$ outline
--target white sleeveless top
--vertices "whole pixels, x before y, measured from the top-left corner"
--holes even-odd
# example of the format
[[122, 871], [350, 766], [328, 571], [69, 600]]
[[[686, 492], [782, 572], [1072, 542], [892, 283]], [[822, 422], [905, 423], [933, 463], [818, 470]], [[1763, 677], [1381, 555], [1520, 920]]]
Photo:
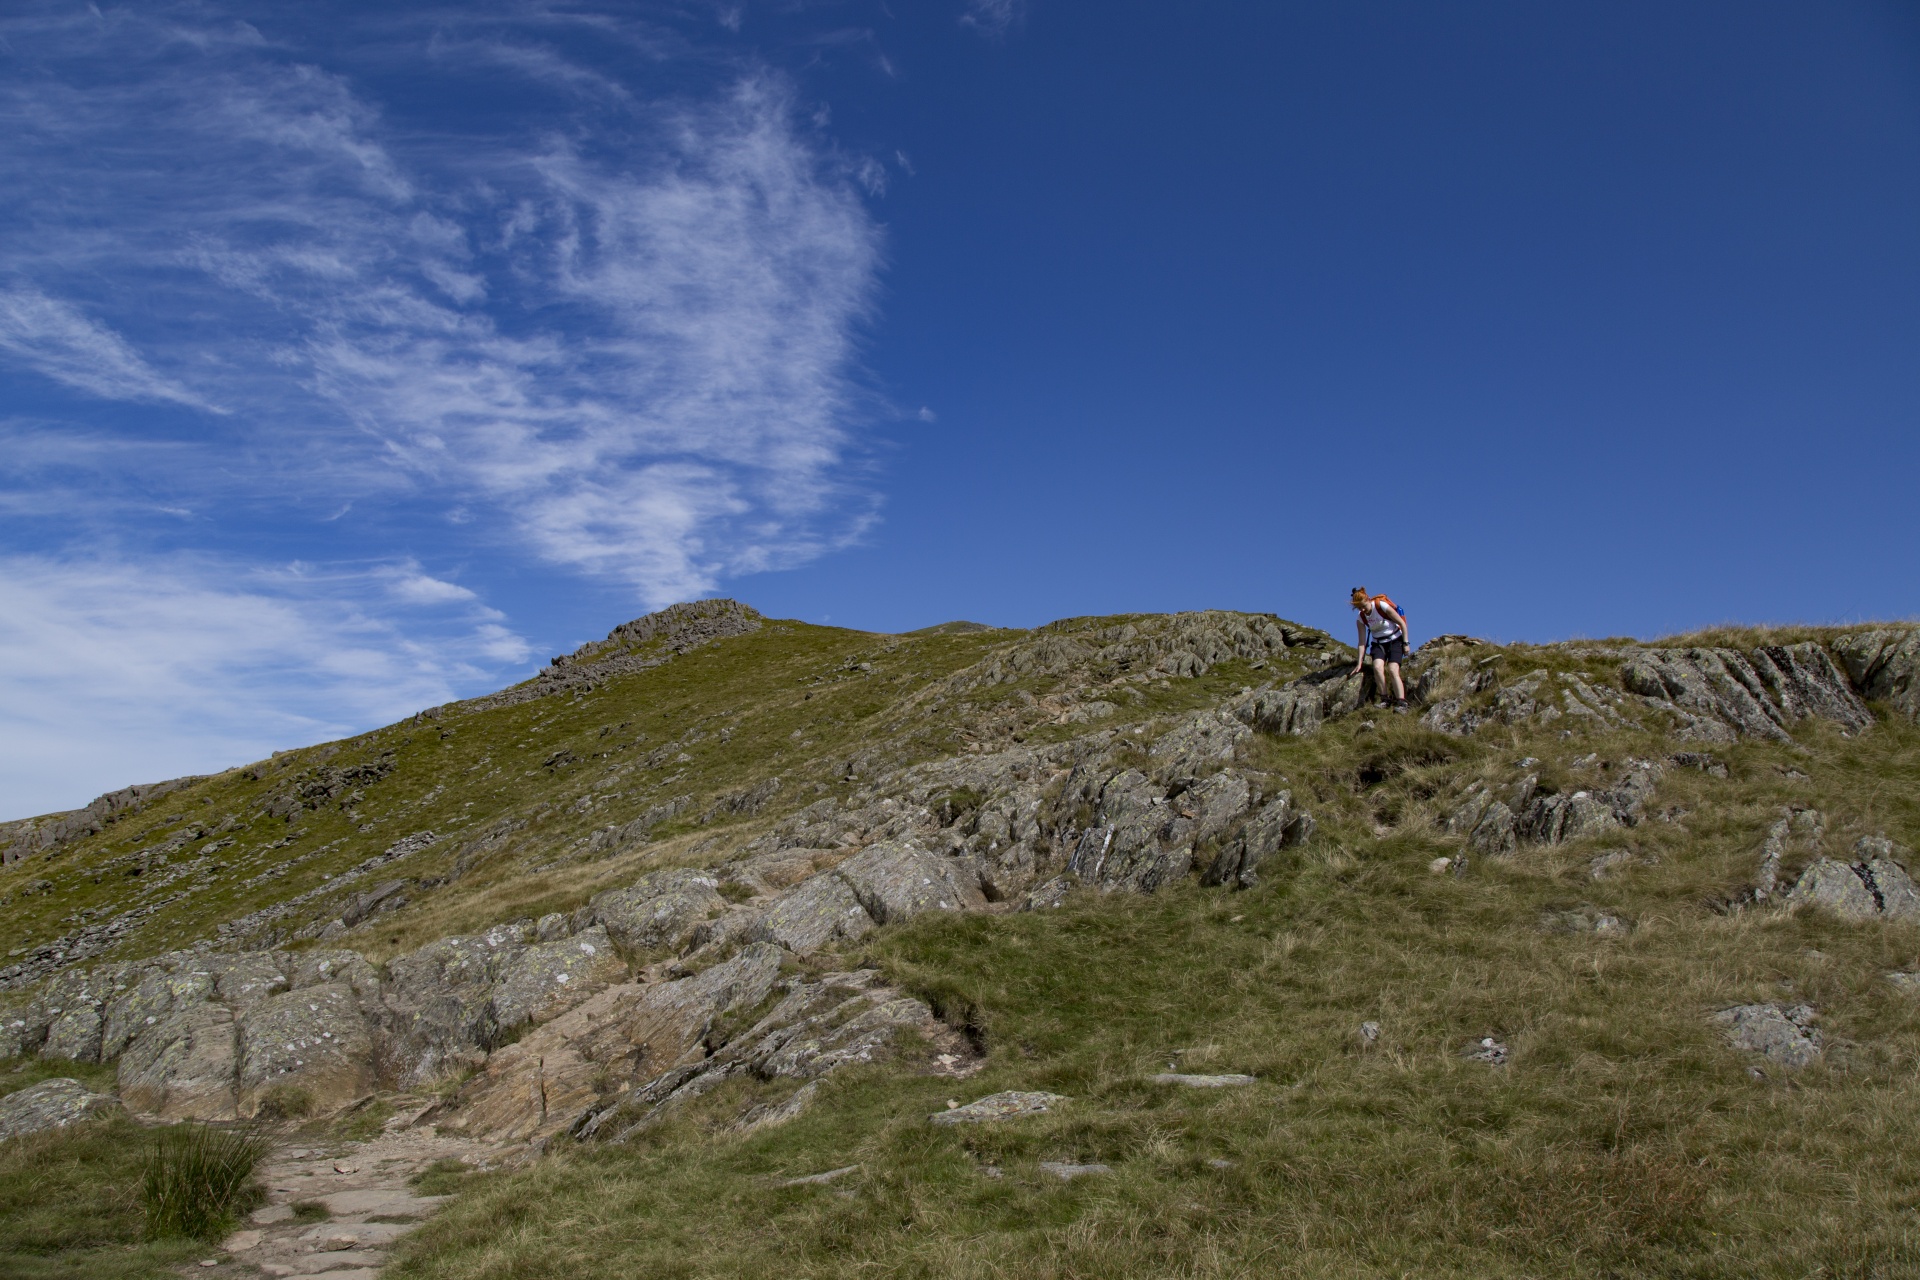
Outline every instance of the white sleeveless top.
[[1401, 634], [1400, 628], [1383, 614], [1376, 603], [1370, 602], [1361, 614], [1372, 640], [1384, 642], [1393, 640]]

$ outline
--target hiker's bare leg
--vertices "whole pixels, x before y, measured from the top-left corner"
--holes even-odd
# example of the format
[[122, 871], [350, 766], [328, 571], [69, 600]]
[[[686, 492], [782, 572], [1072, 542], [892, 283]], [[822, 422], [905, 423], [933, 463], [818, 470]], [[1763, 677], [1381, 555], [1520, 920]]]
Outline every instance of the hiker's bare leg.
[[1391, 677], [1394, 699], [1405, 702], [1406, 696], [1399, 663], [1387, 664], [1387, 670]]
[[1373, 676], [1373, 685], [1376, 696], [1382, 699], [1387, 697], [1387, 686], [1386, 665], [1384, 659], [1375, 657], [1371, 661]]

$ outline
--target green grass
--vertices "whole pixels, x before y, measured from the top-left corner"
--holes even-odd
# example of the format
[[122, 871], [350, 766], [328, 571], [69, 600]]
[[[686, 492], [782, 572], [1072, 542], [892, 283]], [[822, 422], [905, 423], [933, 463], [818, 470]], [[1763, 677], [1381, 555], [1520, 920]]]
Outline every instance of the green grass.
[[[1920, 1006], [1881, 977], [1920, 962], [1920, 928], [1735, 909], [1767, 828], [1786, 804], [1817, 804], [1828, 816], [1831, 849], [1873, 831], [1920, 843], [1920, 729], [1891, 721], [1856, 739], [1811, 723], [1793, 743], [1713, 746], [1729, 778], [1670, 768], [1643, 825], [1505, 859], [1474, 858], [1464, 878], [1430, 874], [1431, 858], [1461, 851], [1441, 820], [1470, 783], [1608, 786], [1608, 771], [1579, 760], [1663, 759], [1675, 744], [1655, 733], [1488, 730], [1457, 741], [1391, 715], [1361, 715], [1310, 739], [1260, 739], [1250, 755], [1322, 821], [1316, 843], [1269, 866], [1261, 888], [1236, 894], [1188, 885], [1146, 900], [1088, 895], [1055, 913], [924, 918], [872, 937], [863, 956], [988, 1046], [987, 1069], [964, 1083], [876, 1069], [832, 1079], [811, 1111], [785, 1129], [741, 1139], [725, 1125], [770, 1086], [732, 1082], [632, 1149], [567, 1149], [519, 1173], [483, 1175], [406, 1246], [397, 1275], [448, 1280], [534, 1275], [712, 1277], [998, 1277], [1455, 1276], [1896, 1277], [1920, 1272]], [[1756, 1079], [1705, 1022], [1714, 1009], [1766, 999], [1815, 1004], [1829, 1043], [1824, 1064]], [[995, 1126], [936, 1130], [928, 1115], [1009, 1087], [1071, 1095], [1061, 1112]], [[1622, 939], [1546, 932], [1541, 916], [1587, 902], [1633, 923]], [[1149, 1082], [1166, 1069], [1258, 1075], [1246, 1090], [1188, 1091]], [[1604, 660], [1543, 649], [1509, 655], [1515, 666], [1605, 676]], [[1040, 1160], [1109, 1163], [1113, 1175], [1064, 1185], [1037, 1170]], [[1485, 1035], [1511, 1046], [1511, 1065], [1494, 1069], [1463, 1056]], [[856, 1164], [860, 1171], [826, 1186], [780, 1188], [781, 1179]], [[1611, 849], [1635, 855], [1626, 871], [1595, 881], [1590, 862]], [[1382, 1024], [1374, 1045], [1356, 1035], [1362, 1021]]]
[[[458, 1198], [403, 1245], [393, 1275], [448, 1280], [518, 1277], [1508, 1277], [1892, 1277], [1920, 1274], [1920, 1008], [1881, 976], [1920, 965], [1920, 929], [1739, 908], [1767, 829], [1788, 805], [1821, 808], [1832, 853], [1869, 833], [1920, 846], [1920, 728], [1887, 720], [1853, 739], [1824, 723], [1800, 726], [1794, 742], [1711, 745], [1728, 778], [1669, 767], [1642, 825], [1503, 859], [1472, 857], [1464, 878], [1429, 874], [1431, 859], [1462, 852], [1443, 820], [1471, 785], [1606, 788], [1627, 759], [1661, 760], [1681, 746], [1647, 727], [1600, 729], [1567, 720], [1450, 739], [1406, 718], [1364, 711], [1309, 739], [1256, 737], [1243, 761], [1317, 817], [1319, 835], [1263, 865], [1261, 887], [1241, 894], [1184, 885], [1148, 899], [1084, 896], [1045, 914], [926, 918], [873, 935], [843, 959], [880, 968], [986, 1047], [986, 1069], [963, 1082], [877, 1065], [833, 1076], [800, 1120], [744, 1138], [729, 1129], [746, 1105], [783, 1098], [793, 1082], [729, 1081], [627, 1148], [566, 1146], [516, 1172], [429, 1169], [417, 1188]], [[268, 884], [275, 897], [300, 891], [416, 829], [451, 833], [405, 873], [456, 878], [347, 942], [378, 956], [517, 916], [566, 909], [652, 865], [713, 861], [805, 803], [860, 786], [849, 774], [985, 747], [1051, 741], [1198, 707], [1318, 662], [1315, 651], [1263, 671], [1229, 660], [1194, 678], [1130, 684], [1119, 715], [1098, 725], [1051, 723], [1063, 679], [1037, 675], [979, 686], [954, 674], [1041, 633], [998, 632], [884, 637], [780, 622], [596, 691], [383, 730], [338, 746], [332, 765], [395, 752], [396, 767], [354, 806], [302, 813], [295, 845], [265, 850], [290, 828], [256, 819], [228, 856], [235, 881], [338, 841]], [[234, 813], [327, 754], [318, 748], [284, 757], [260, 779], [223, 774], [64, 854], [0, 876], [58, 878], [58, 890], [16, 903], [35, 938], [71, 912], [128, 892], [109, 865], [197, 812]], [[1714, 1009], [1764, 999], [1814, 1004], [1829, 1044], [1822, 1065], [1756, 1079], [1705, 1022]], [[1017, 1087], [1071, 1095], [1058, 1113], [994, 1126], [936, 1130], [926, 1119], [947, 1104]], [[259, 902], [221, 873], [128, 944], [139, 955]], [[1617, 661], [1596, 644], [1490, 650], [1509, 682], [1536, 669], [1614, 686]], [[570, 854], [580, 836], [682, 793], [696, 798], [642, 853]], [[783, 788], [758, 817], [701, 822], [716, 796], [772, 774]], [[1624, 938], [1548, 933], [1542, 916], [1587, 903], [1630, 922]], [[1166, 1069], [1258, 1075], [1244, 1090], [1186, 1091], [1150, 1083]], [[75, 1258], [135, 1244], [140, 1230], [122, 1195], [116, 1236], [75, 1234]], [[0, 1149], [0, 1177], [24, 1223], [45, 1210]], [[1038, 1171], [1041, 1160], [1109, 1163], [1113, 1175], [1064, 1184]], [[524, 824], [456, 869], [462, 845], [502, 816]], [[1688, 638], [1743, 647], [1826, 634], [1801, 629]], [[1462, 1051], [1485, 1035], [1512, 1046], [1504, 1069], [1467, 1061]], [[852, 1165], [859, 1171], [826, 1185], [780, 1187], [782, 1179]], [[0, 1079], [0, 1090], [53, 1073], [105, 1079], [62, 1064]], [[78, 1151], [119, 1121], [47, 1144]], [[368, 1108], [333, 1123], [375, 1130], [384, 1113]], [[1624, 851], [1624, 868], [1595, 880], [1594, 858]], [[1119, 620], [1077, 620], [1042, 637], [1069, 636]], [[2, 1246], [50, 1265], [60, 1247]], [[960, 813], [979, 798], [956, 791], [934, 804]]]
[[[0, 1275], [12, 1280], [138, 1280], [171, 1275], [178, 1264], [204, 1254], [206, 1245], [189, 1240], [144, 1240], [144, 1215], [139, 1194], [147, 1141], [146, 1131], [121, 1116], [61, 1131], [0, 1143]], [[0, 1075], [8, 1085], [19, 1077]]]

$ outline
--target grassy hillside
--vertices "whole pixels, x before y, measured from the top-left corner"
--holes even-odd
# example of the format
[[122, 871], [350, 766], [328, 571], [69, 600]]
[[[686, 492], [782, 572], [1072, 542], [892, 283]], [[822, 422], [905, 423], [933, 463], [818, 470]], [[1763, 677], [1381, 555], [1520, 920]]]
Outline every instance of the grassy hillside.
[[[1881, 707], [1862, 732], [1819, 717], [1793, 722], [1784, 737], [1685, 742], [1622, 693], [1622, 664], [1643, 647], [1619, 640], [1585, 645], [1439, 648], [1423, 663], [1429, 702], [1456, 695], [1491, 716], [1513, 690], [1599, 690], [1615, 713], [1526, 712], [1457, 736], [1381, 710], [1345, 715], [1308, 737], [1256, 733], [1237, 760], [1316, 817], [1314, 838], [1276, 854], [1244, 892], [1181, 882], [1146, 897], [1078, 890], [1057, 910], [930, 913], [871, 934], [814, 963], [879, 969], [985, 1051], [981, 1071], [962, 1080], [879, 1061], [825, 1078], [815, 1105], [785, 1126], [742, 1135], [734, 1122], [769, 1085], [736, 1076], [624, 1144], [556, 1142], [524, 1168], [463, 1178], [456, 1201], [408, 1242], [391, 1274], [413, 1277], [988, 1277], [1465, 1276], [1902, 1277], [1920, 1273], [1920, 998], [1885, 975], [1920, 968], [1920, 926], [1891, 918], [1854, 923], [1753, 898], [1763, 845], [1785, 813], [1819, 811], [1818, 836], [1781, 867], [1788, 884], [1818, 851], [1842, 858], [1863, 835], [1920, 843], [1920, 728]], [[406, 878], [408, 906], [355, 924], [339, 942], [379, 957], [452, 932], [567, 908], [652, 866], [714, 864], [796, 811], [912, 762], [1079, 737], [1105, 725], [1144, 750], [1169, 718], [1352, 656], [1303, 628], [1281, 656], [1185, 662], [1177, 619], [1078, 619], [1036, 632], [941, 630], [891, 638], [777, 621], [549, 696], [467, 706], [203, 781], [0, 874], [21, 953], [96, 920], [157, 904], [106, 956], [141, 955], [208, 936], [276, 900], [322, 891], [245, 940], [307, 946], [352, 896], [391, 876]], [[1603, 793], [1644, 764], [1659, 766], [1639, 821], [1489, 857], [1451, 819], [1473, 795]], [[1811, 1006], [1825, 1045], [1818, 1061], [1797, 1071], [1728, 1045], [1712, 1014], [1760, 1002]], [[989, 1125], [934, 1127], [930, 1115], [1000, 1090], [1045, 1090], [1071, 1099], [1048, 1114]], [[1705, 634], [1668, 643], [1738, 647], [1832, 638], [1813, 632]], [[424, 830], [435, 838], [329, 895], [328, 882]], [[1203, 1090], [1153, 1082], [1165, 1071], [1252, 1074], [1253, 1085]], [[1040, 1168], [1047, 1160], [1109, 1167], [1069, 1182]], [[334, 790], [280, 813], [317, 780]], [[0, 1149], [0, 1186], [25, 1157]], [[783, 1184], [854, 1165], [830, 1182]]]

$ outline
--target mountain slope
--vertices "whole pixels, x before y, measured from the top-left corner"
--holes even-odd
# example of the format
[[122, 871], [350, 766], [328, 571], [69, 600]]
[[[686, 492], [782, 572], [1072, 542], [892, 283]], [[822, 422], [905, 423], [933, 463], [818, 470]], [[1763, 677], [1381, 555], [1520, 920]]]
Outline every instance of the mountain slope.
[[[471, 1185], [405, 1249], [402, 1274], [841, 1275], [1901, 1274], [1920, 1265], [1913, 1064], [1920, 1060], [1920, 901], [1906, 859], [1920, 822], [1915, 631], [1895, 628], [1705, 635], [1674, 642], [1499, 647], [1443, 636], [1411, 664], [1415, 714], [1371, 711], [1343, 645], [1274, 617], [1220, 613], [1070, 620], [1028, 633], [948, 627], [892, 638], [766, 620], [726, 601], [639, 619], [522, 686], [329, 747], [15, 828], [0, 886], [27, 935], [9, 976], [22, 1049], [116, 1062], [121, 1096], [160, 1115], [232, 1115], [300, 1098], [319, 1114], [395, 1088], [433, 1104], [415, 1117], [498, 1145], [523, 1167]], [[273, 1067], [266, 1029], [325, 996], [346, 1052]], [[929, 1126], [929, 1115], [1004, 1089], [1060, 1095], [1047, 1113], [980, 1126]], [[186, 1077], [161, 1043], [226, 1046], [221, 1076]], [[1165, 1072], [1253, 1077], [1211, 1089], [1154, 1080]], [[1066, 1182], [1042, 1162], [1107, 1166]], [[830, 1183], [774, 1183], [855, 1165]]]

